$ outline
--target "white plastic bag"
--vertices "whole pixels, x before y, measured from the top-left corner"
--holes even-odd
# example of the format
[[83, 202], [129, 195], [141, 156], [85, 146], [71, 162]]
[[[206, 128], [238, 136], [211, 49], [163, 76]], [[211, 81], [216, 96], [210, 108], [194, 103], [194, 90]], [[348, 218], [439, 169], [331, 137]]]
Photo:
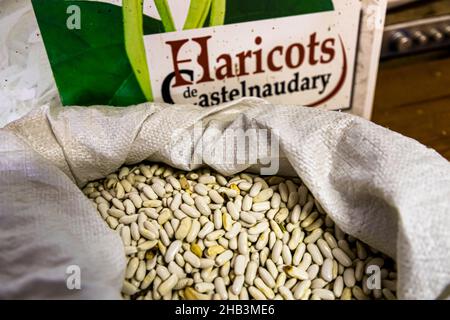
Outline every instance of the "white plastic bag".
[[[104, 177], [124, 164], [135, 164], [144, 160], [161, 161], [183, 170], [195, 169], [188, 160], [199, 150], [181, 138], [192, 133], [196, 124], [203, 123], [202, 138], [209, 143], [203, 149], [211, 150], [224, 145], [223, 132], [227, 129], [268, 129], [278, 134], [280, 146], [279, 162], [283, 173], [299, 176], [330, 215], [343, 230], [396, 259], [398, 268], [398, 297], [406, 299], [435, 299], [450, 283], [450, 163], [434, 151], [410, 139], [354, 116], [294, 106], [275, 106], [258, 99], [248, 99], [221, 107], [204, 109], [195, 106], [148, 104], [127, 108], [92, 107], [43, 107], [0, 130], [0, 298], [119, 298], [125, 260], [119, 236], [110, 230], [79, 189], [86, 182]], [[225, 175], [257, 167], [223, 164], [209, 156], [203, 158], [205, 164]], [[68, 290], [66, 284], [67, 266], [78, 265], [81, 271], [81, 290]], [[174, 148], [178, 150], [183, 157], [172, 157]]]

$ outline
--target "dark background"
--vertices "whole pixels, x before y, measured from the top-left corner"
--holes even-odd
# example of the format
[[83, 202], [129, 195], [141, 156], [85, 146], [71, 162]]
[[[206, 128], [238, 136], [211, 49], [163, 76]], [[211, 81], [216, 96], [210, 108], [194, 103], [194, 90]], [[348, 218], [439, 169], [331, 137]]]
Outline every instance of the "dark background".
[[[434, 149], [450, 161], [450, 49], [417, 55], [382, 61], [379, 69], [372, 120], [378, 124], [417, 140], [425, 145]], [[422, 1], [417, 4], [398, 9], [388, 12], [386, 25], [427, 17], [450, 13], [450, 1], [446, 0], [436, 1]]]

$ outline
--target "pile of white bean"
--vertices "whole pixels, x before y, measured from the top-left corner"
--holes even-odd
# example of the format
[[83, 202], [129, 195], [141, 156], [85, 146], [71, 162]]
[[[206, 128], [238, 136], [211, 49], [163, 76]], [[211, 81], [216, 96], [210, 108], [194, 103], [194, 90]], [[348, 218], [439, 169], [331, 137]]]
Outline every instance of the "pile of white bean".
[[[109, 175], [104, 180], [89, 183], [82, 191], [92, 200], [100, 214], [110, 227], [120, 233], [128, 261], [122, 292], [125, 299], [319, 299], [329, 300], [336, 299], [395, 299], [396, 285], [395, 265], [390, 259], [356, 239], [343, 233], [332, 221], [298, 178], [262, 177], [245, 173], [226, 178], [207, 169], [189, 173], [178, 171], [166, 166], [141, 164], [132, 168], [124, 167], [116, 174]], [[374, 289], [368, 282], [367, 267], [377, 265], [380, 287]]]

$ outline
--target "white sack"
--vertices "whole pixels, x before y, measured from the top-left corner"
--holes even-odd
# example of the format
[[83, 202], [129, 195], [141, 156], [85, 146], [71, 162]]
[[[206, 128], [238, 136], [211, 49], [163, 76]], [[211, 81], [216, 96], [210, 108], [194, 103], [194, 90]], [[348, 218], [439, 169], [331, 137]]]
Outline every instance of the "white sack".
[[42, 39], [30, 0], [0, 0], [0, 128], [8, 123], [25, 115], [31, 110], [45, 104], [60, 105], [60, 100]]
[[[184, 170], [194, 169], [188, 160], [193, 151], [190, 145], [178, 139], [202, 120], [204, 125], [203, 137], [211, 144], [208, 150], [224, 143], [216, 129], [235, 128], [269, 128], [279, 133], [282, 169], [285, 173], [298, 174], [321, 204], [343, 230], [395, 258], [398, 264], [398, 297], [409, 299], [436, 299], [450, 282], [450, 163], [434, 151], [412, 140], [357, 117], [345, 114], [292, 106], [275, 106], [253, 98], [221, 107], [204, 109], [188, 105], [170, 106], [159, 104], [146, 104], [130, 108], [84, 107], [51, 108], [44, 106], [0, 130], [0, 298], [119, 298], [125, 260], [121, 242], [118, 235], [111, 231], [79, 189], [88, 181], [101, 178], [125, 164], [135, 164], [144, 160], [161, 161]], [[82, 289], [71, 291], [66, 288], [66, 268], [70, 265], [81, 266]], [[219, 165], [208, 156], [204, 162], [223, 174], [230, 174], [247, 168], [239, 165]], [[170, 153], [176, 146], [186, 157], [171, 160]]]

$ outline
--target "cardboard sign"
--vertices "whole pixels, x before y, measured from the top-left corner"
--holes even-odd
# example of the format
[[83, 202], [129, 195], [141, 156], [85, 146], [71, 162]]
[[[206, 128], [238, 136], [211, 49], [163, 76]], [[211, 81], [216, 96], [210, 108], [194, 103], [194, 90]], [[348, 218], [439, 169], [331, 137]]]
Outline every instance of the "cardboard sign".
[[[190, 103], [207, 107], [251, 96], [260, 97], [274, 103], [292, 104], [334, 110], [346, 110], [367, 117], [370, 113], [377, 62], [381, 38], [376, 36], [383, 26], [370, 25], [370, 18], [383, 22], [385, 3], [354, 0], [279, 0], [176, 0], [108, 0], [86, 1], [33, 0], [33, 4], [63, 105], [85, 105], [104, 104], [121, 106], [150, 101], [173, 103]], [[360, 42], [363, 31], [371, 33], [370, 42]], [[356, 66], [365, 60], [362, 70]], [[361, 78], [365, 81], [362, 87], [358, 82]], [[359, 98], [364, 104], [355, 106]], [[366, 55], [358, 59], [363, 49]]]

